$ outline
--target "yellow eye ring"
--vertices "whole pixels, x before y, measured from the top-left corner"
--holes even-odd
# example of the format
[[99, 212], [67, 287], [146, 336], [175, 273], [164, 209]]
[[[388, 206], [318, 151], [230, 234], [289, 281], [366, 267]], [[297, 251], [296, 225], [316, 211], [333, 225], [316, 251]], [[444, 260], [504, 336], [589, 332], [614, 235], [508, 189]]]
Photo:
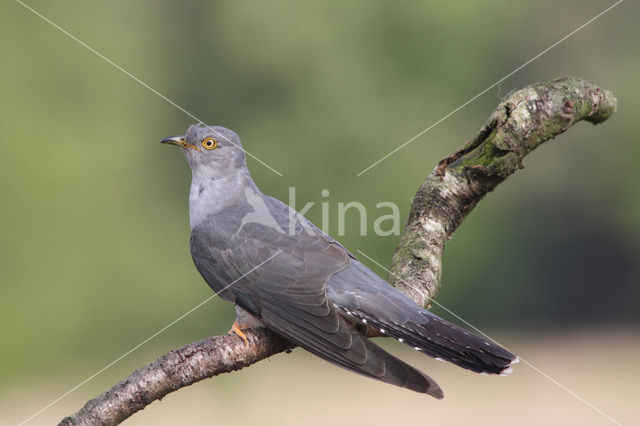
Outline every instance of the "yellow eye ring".
[[212, 137], [206, 137], [202, 142], [203, 147], [206, 149], [210, 150], [215, 148], [218, 146], [218, 142]]

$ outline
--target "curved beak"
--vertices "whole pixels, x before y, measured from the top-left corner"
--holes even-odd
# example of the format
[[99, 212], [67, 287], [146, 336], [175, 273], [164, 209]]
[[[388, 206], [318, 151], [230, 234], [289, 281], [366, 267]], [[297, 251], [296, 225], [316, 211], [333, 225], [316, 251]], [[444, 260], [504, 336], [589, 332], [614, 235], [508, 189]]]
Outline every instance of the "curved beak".
[[179, 135], [181, 136], [176, 136], [168, 137], [162, 140], [161, 143], [175, 145], [184, 148], [186, 148], [187, 144], [183, 135]]

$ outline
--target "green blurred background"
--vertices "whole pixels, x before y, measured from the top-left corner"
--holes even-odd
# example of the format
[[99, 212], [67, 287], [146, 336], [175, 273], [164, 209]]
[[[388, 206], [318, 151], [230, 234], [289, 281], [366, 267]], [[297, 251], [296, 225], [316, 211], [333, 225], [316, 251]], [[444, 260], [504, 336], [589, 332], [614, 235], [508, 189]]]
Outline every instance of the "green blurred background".
[[[460, 227], [445, 251], [443, 285], [438, 301], [527, 359], [545, 365], [549, 374], [620, 421], [636, 419], [625, 387], [640, 378], [636, 354], [639, 347], [640, 215], [639, 121], [636, 116], [640, 100], [637, 2], [624, 2], [360, 177], [354, 175], [614, 3], [605, 1], [567, 2], [396, 2], [372, 1], [338, 2], [127, 1], [95, 2], [33, 0], [27, 4], [205, 122], [236, 129], [247, 150], [283, 174], [282, 178], [252, 159], [247, 162], [262, 191], [287, 201], [289, 187], [296, 187], [297, 206], [316, 201], [307, 216], [319, 225], [323, 200], [336, 212], [338, 202], [361, 201], [375, 219], [376, 203], [393, 200], [400, 208], [404, 222], [414, 192], [435, 164], [473, 136], [504, 95], [527, 84], [566, 75], [587, 78], [617, 94], [619, 111], [600, 127], [581, 122], [525, 159], [526, 167], [489, 195]], [[188, 194], [190, 174], [182, 154], [157, 143], [166, 136], [180, 133], [195, 120], [96, 56], [15, 1], [0, 4], [2, 59], [0, 109], [2, 152], [0, 156], [0, 318], [3, 332], [0, 359], [0, 410], [8, 424], [20, 422], [212, 294], [192, 265], [189, 253]], [[227, 377], [210, 380], [156, 403], [130, 421], [134, 424], [170, 423], [189, 412], [191, 423], [211, 423], [226, 409], [224, 423], [249, 423], [251, 414], [231, 416], [234, 410], [259, 415], [296, 395], [304, 396], [271, 416], [258, 417], [263, 424], [295, 424], [312, 411], [352, 424], [385, 424], [385, 413], [405, 412], [451, 425], [466, 421], [455, 408], [470, 403], [488, 422], [539, 421], [538, 403], [552, 408], [546, 423], [604, 424], [608, 420], [523, 365], [507, 385], [415, 357], [414, 363], [435, 375], [447, 394], [446, 402], [438, 403], [346, 374], [296, 351]], [[135, 369], [175, 347], [229, 330], [234, 309], [216, 298], [35, 418], [31, 424], [51, 424]], [[360, 236], [355, 213], [341, 242], [387, 265], [399, 238], [373, 235]], [[394, 403], [357, 412], [348, 409], [351, 397], [334, 395], [335, 380], [358, 394], [360, 406], [385, 399]], [[294, 378], [306, 374], [310, 377], [301, 388]], [[605, 392], [601, 383], [606, 380], [617, 391]], [[415, 414], [416, 404], [424, 404], [427, 414]], [[331, 222], [330, 233], [337, 234], [337, 222]], [[397, 354], [405, 349], [388, 343]]]

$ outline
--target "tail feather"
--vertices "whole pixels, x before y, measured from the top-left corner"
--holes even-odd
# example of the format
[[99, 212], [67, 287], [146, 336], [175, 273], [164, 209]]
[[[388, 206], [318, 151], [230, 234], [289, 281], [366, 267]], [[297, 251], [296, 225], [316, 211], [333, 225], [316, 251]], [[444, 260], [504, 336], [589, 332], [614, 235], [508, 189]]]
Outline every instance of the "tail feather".
[[494, 343], [483, 339], [426, 311], [425, 311], [423, 323], [413, 322], [399, 324], [375, 318], [361, 311], [349, 312], [365, 324], [376, 328], [382, 332], [435, 358], [450, 362], [461, 367], [478, 373], [499, 374], [505, 375], [511, 371], [510, 366], [518, 362], [518, 358], [509, 351]]

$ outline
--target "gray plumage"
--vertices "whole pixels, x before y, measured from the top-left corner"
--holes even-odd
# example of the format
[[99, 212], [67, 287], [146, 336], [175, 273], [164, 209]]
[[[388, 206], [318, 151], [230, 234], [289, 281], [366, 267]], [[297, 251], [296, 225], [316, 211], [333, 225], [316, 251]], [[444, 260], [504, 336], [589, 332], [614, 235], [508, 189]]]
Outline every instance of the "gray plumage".
[[[442, 398], [442, 390], [431, 378], [388, 353], [362, 335], [363, 327], [373, 327], [429, 355], [477, 372], [499, 374], [510, 371], [509, 367], [517, 358], [506, 350], [435, 316], [392, 287], [356, 259], [350, 252], [284, 203], [260, 192], [249, 174], [240, 140], [234, 132], [224, 128], [193, 125], [185, 135], [162, 140], [182, 147], [192, 170], [192, 181], [190, 194], [191, 252], [195, 265], [209, 286], [223, 298], [239, 307], [238, 323], [252, 325], [261, 324], [327, 361], [351, 371], [385, 382]], [[208, 138], [214, 138], [218, 145], [210, 150], [202, 144]]]

